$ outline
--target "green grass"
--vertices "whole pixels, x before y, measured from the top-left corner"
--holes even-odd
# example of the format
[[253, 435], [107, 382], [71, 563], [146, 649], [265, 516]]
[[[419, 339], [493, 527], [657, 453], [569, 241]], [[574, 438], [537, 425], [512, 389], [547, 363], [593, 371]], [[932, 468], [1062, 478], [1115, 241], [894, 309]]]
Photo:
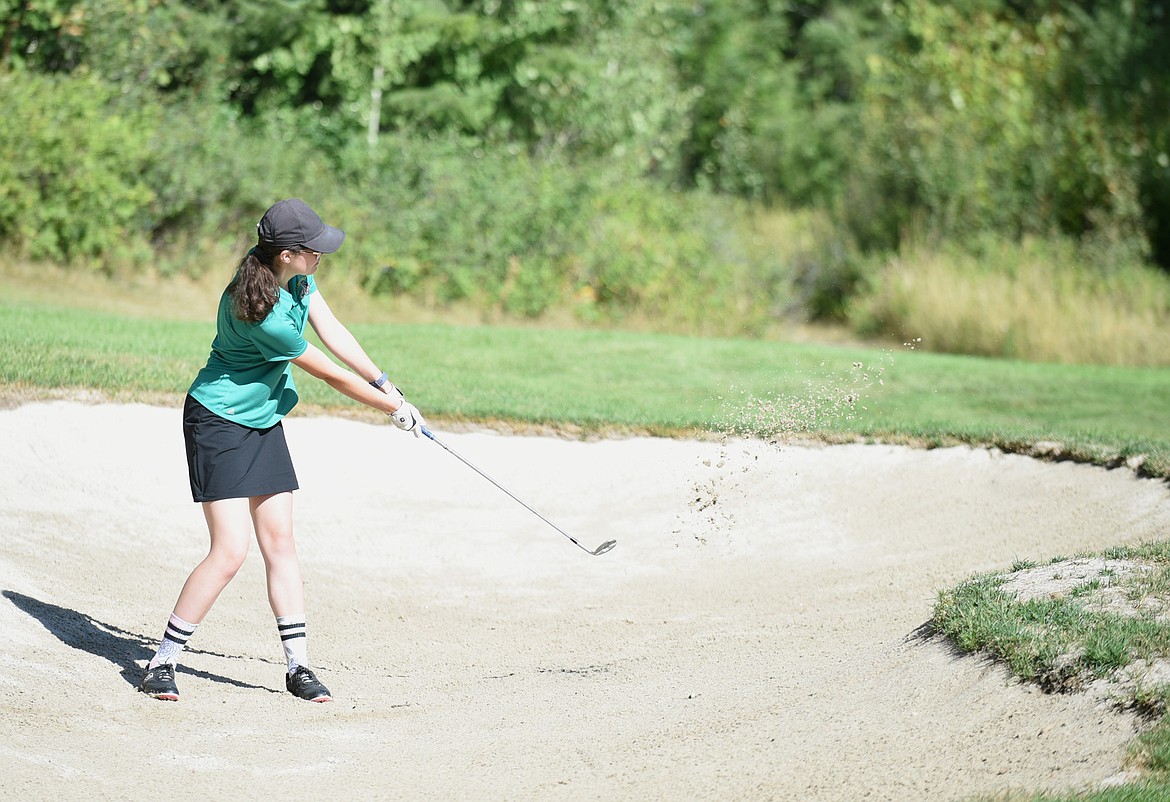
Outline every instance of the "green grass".
[[1170, 799], [1170, 786], [1156, 781], [1145, 781], [1077, 795], [1053, 795], [1049, 794], [1029, 795], [1011, 795], [1004, 797], [997, 797], [998, 802], [1165, 802]]
[[[1034, 564], [1017, 563], [1007, 575], [981, 574], [939, 594], [932, 616], [932, 625], [964, 652], [982, 652], [1003, 661], [1016, 674], [1054, 692], [1076, 691], [1096, 678], [1106, 678], [1137, 661], [1164, 659], [1170, 654], [1170, 621], [1158, 613], [1159, 606], [1145, 607], [1140, 603], [1170, 599], [1170, 542], [1158, 542], [1137, 546], [1117, 547], [1096, 555], [1112, 560], [1133, 560], [1147, 566], [1147, 570], [1121, 577], [1115, 572], [1082, 584], [1057, 597], [1022, 601], [1002, 588], [1011, 573], [1037, 568]], [[1130, 747], [1130, 763], [1145, 772], [1141, 782], [1082, 794], [1009, 795], [1006, 799], [1034, 802], [1140, 800], [1170, 800], [1170, 686], [1138, 684], [1123, 690], [1116, 685], [1114, 692], [1128, 694], [1127, 703], [1154, 722]], [[1107, 610], [1093, 603], [1106, 585], [1134, 603], [1129, 615]], [[1060, 561], [1053, 561], [1052, 572], [1061, 573]]]
[[[1000, 589], [1001, 580], [991, 575], [973, 579], [941, 594], [932, 617], [936, 627], [964, 651], [984, 650], [1006, 662], [1016, 675], [1036, 681], [1053, 690], [1065, 690], [1089, 679], [1101, 677], [1134, 661], [1170, 654], [1170, 623], [1151, 616], [1131, 616], [1088, 610], [1079, 600], [1096, 589], [1089, 586], [1060, 598], [1017, 602]], [[1075, 655], [1072, 659], [1059, 660], [1066, 655]]]
[[[966, 442], [1025, 452], [1040, 442], [1060, 443], [1051, 450], [1060, 457], [1107, 464], [1143, 454], [1147, 473], [1170, 475], [1170, 369], [1052, 365], [922, 353], [917, 351], [598, 331], [450, 325], [434, 323], [399, 325], [366, 323], [350, 325], [360, 340], [426, 414], [436, 420], [504, 421], [596, 431], [621, 430], [668, 434], [730, 429], [761, 436], [813, 433], [833, 440], [856, 437], [937, 445]], [[35, 394], [63, 389], [90, 389], [117, 398], [181, 394], [206, 357], [215, 331], [212, 323], [129, 315], [28, 300], [0, 301], [0, 380], [9, 394]], [[297, 372], [305, 409], [356, 410], [358, 406], [317, 381]]]

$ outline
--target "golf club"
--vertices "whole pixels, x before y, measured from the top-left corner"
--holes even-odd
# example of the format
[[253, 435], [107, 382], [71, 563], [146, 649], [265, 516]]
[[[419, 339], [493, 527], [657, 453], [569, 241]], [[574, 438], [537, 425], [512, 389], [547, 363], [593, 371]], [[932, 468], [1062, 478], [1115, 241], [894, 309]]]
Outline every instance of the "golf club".
[[423, 435], [440, 446], [445, 450], [524, 507], [580, 548], [593, 556], [601, 555], [612, 549], [616, 544], [616, 540], [609, 540], [603, 543], [594, 550], [589, 549], [559, 527], [554, 524], [511, 492], [440, 440], [423, 425], [420, 430]]

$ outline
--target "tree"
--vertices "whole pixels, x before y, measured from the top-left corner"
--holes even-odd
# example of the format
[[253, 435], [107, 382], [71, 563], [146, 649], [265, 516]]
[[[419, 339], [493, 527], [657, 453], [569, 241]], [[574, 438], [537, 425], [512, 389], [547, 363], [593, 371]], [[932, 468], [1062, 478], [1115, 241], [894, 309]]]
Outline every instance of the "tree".
[[740, 2], [690, 4], [677, 10], [683, 40], [678, 55], [678, 68], [683, 82], [698, 87], [682, 158], [683, 178], [689, 183], [767, 200], [778, 199], [799, 203], [828, 202], [839, 192], [848, 157], [857, 133], [859, 102], [865, 75], [865, 55], [876, 47], [881, 19], [877, 2], [839, 2], [832, 0], [813, 2]]

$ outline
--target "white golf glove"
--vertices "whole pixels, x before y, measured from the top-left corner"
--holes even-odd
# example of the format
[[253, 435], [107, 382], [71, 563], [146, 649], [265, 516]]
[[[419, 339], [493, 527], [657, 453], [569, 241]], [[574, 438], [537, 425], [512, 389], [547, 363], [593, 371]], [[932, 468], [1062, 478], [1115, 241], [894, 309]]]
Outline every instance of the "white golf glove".
[[400, 407], [392, 413], [390, 413], [390, 417], [396, 426], [404, 431], [413, 432], [416, 437], [421, 437], [421, 428], [425, 425], [425, 421], [421, 414], [415, 406], [404, 400]]

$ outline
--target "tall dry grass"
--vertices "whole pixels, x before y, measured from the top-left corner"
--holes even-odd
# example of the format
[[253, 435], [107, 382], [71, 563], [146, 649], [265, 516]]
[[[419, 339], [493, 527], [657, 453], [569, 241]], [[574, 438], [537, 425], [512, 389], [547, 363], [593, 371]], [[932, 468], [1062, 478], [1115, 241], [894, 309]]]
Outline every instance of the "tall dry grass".
[[908, 249], [882, 268], [867, 292], [855, 300], [850, 316], [863, 334], [899, 338], [903, 341], [920, 339], [923, 350], [1071, 364], [1106, 364], [1132, 366], [1170, 366], [1170, 277], [1155, 268], [1139, 265], [1104, 266], [1088, 264], [1072, 245], [1042, 241], [986, 246], [980, 254], [944, 253], [920, 247]]

